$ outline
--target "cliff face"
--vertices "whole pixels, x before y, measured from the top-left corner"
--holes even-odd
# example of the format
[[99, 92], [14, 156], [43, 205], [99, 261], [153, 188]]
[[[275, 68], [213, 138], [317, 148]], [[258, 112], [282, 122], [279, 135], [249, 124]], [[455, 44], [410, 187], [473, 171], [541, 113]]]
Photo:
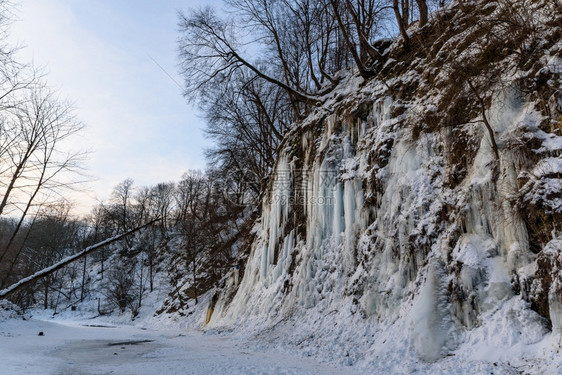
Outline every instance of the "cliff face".
[[[561, 20], [560, 3], [545, 1], [480, 2], [461, 9], [454, 5], [435, 14], [431, 23], [422, 30], [409, 30], [419, 43], [406, 49], [397, 40], [384, 52], [387, 60], [376, 79], [366, 82], [349, 72], [339, 90], [325, 98], [325, 103], [289, 133], [284, 140], [262, 204], [262, 214], [254, 228], [255, 236], [241, 281], [236, 274], [229, 278], [215, 303], [209, 326], [242, 326], [248, 332], [297, 347], [311, 355], [325, 353], [326, 348], [344, 362], [381, 370], [394, 360], [404, 372], [420, 365], [415, 358], [438, 363], [467, 360], [466, 371], [503, 366], [501, 350], [544, 342], [545, 334], [562, 331], [562, 159]], [[513, 27], [516, 12], [530, 12], [534, 17]], [[511, 360], [511, 364], [527, 360], [520, 350]], [[553, 365], [543, 362], [536, 369], [542, 371]], [[485, 351], [498, 346], [500, 351]]]

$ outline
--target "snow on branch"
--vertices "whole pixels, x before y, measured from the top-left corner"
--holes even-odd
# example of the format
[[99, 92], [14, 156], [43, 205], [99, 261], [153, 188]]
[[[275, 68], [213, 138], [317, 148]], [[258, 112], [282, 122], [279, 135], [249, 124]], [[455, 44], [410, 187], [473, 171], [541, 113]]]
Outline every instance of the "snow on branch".
[[25, 278], [5, 289], [0, 290], [0, 299], [2, 299], [13, 293], [23, 287], [62, 268], [94, 251], [118, 240], [128, 235], [138, 231], [155, 223], [161, 219], [158, 218], [149, 222], [120, 234], [88, 247], [79, 253], [69, 256], [60, 261]]

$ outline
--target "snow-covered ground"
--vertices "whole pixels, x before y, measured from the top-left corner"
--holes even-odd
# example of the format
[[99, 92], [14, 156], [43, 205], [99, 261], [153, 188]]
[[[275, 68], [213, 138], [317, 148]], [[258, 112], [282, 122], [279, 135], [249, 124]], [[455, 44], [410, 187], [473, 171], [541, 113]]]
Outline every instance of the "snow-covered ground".
[[[357, 374], [348, 368], [339, 368], [320, 363], [311, 358], [300, 358], [271, 350], [259, 351], [240, 341], [231, 339], [227, 336], [193, 331], [181, 331], [169, 329], [155, 329], [132, 326], [103, 325], [97, 321], [58, 321], [10, 319], [0, 323], [0, 375], [42, 374], [184, 374]], [[43, 332], [43, 336], [38, 336], [39, 332]]]

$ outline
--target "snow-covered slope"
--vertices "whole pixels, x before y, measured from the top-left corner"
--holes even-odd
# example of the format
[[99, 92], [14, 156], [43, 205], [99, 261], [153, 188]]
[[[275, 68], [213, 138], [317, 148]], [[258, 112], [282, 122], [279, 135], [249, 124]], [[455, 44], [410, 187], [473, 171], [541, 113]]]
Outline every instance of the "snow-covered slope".
[[[385, 53], [387, 61], [376, 78], [368, 82], [349, 72], [336, 92], [325, 98], [325, 103], [285, 137], [262, 204], [262, 214], [254, 229], [256, 236], [241, 280], [233, 273], [215, 301], [208, 327], [236, 327], [239, 332], [310, 355], [316, 355], [367, 369], [405, 373], [416, 369], [434, 373], [514, 372], [523, 371], [554, 373], [562, 364], [557, 355], [562, 327], [562, 232], [560, 227], [562, 215], [562, 80], [562, 24], [558, 2], [518, 0], [511, 10], [503, 2], [487, 1], [468, 4], [463, 12], [455, 4], [437, 14], [427, 28], [410, 31], [422, 41], [406, 51], [398, 40]], [[502, 19], [518, 12], [533, 15], [523, 33], [504, 26]], [[486, 125], [493, 131], [493, 143]]]

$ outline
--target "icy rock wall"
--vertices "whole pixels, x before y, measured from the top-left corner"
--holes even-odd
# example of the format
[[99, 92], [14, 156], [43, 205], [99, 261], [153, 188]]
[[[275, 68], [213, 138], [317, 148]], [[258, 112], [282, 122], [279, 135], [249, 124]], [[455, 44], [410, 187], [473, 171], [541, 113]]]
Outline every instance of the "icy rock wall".
[[366, 99], [336, 106], [330, 113], [312, 116], [286, 138], [262, 205], [262, 214], [244, 276], [236, 290], [219, 298], [209, 326], [251, 324], [262, 329], [296, 316], [305, 316], [312, 311], [321, 315], [347, 310], [366, 325], [403, 320], [410, 322], [410, 347], [424, 360], [433, 361], [445, 355], [457, 345], [458, 332], [480, 326], [480, 315], [492, 310], [518, 293], [530, 301], [534, 295], [545, 295], [549, 302], [549, 317], [555, 330], [562, 329], [560, 283], [542, 278], [543, 284], [537, 281], [535, 262], [538, 255], [530, 251], [527, 227], [515, 203], [520, 187], [518, 179], [529, 162], [516, 146], [522, 132], [537, 132], [541, 117], [534, 107], [514, 90], [506, 90], [492, 102], [488, 115], [500, 150], [499, 161], [494, 154], [487, 133], [479, 121], [465, 125], [467, 133], [478, 146], [467, 166], [467, 174], [459, 184], [453, 185], [446, 179], [452, 168], [450, 145], [453, 135], [447, 128], [415, 135], [406, 123], [411, 114], [396, 110], [402, 106], [399, 100], [374, 94]]
[[[286, 146], [279, 158], [276, 169], [272, 174], [269, 192], [265, 198], [258, 235], [237, 294], [228, 306], [219, 300], [213, 319], [223, 321], [253, 314], [265, 320], [290, 312], [295, 304], [304, 308], [312, 308], [328, 294], [345, 295], [349, 277], [354, 274], [358, 266], [357, 241], [360, 235], [367, 227], [368, 215], [364, 202], [362, 181], [357, 169], [367, 164], [362, 155], [356, 153], [359, 139], [366, 136], [367, 127], [365, 123], [342, 124], [335, 114], [322, 121], [325, 125], [321, 137], [317, 138], [316, 129], [305, 132], [301, 138]], [[378, 105], [378, 111], [374, 111], [373, 123], [384, 123], [388, 117], [385, 105]], [[256, 289], [257, 284], [264, 290]]]
[[[385, 81], [374, 78], [367, 82], [357, 75], [342, 72], [340, 85], [302, 122], [296, 125], [284, 138], [261, 205], [261, 217], [254, 227], [254, 238], [241, 280], [226, 280], [208, 326], [243, 327], [245, 332], [267, 332], [268, 339], [278, 326], [296, 327], [291, 338], [298, 345], [339, 342], [342, 357], [350, 358], [348, 350], [399, 353], [395, 348], [405, 342], [409, 351], [430, 362], [449, 354], [477, 329], [483, 331], [488, 341], [515, 345], [519, 339], [528, 344], [538, 341], [547, 329], [562, 332], [562, 132], [562, 68], [560, 35], [562, 28], [553, 1], [521, 1], [518, 6], [536, 12], [535, 35], [517, 34], [516, 46], [540, 46], [532, 49], [533, 60], [511, 54], [493, 64], [476, 64], [481, 71], [460, 71], [456, 65], [464, 58], [477, 58], [481, 50], [479, 29], [471, 15], [495, 24], [506, 9], [493, 2], [474, 3], [474, 14], [449, 6], [440, 18], [435, 16], [436, 28], [426, 27], [421, 38], [435, 38], [418, 53], [403, 54], [398, 43], [390, 47], [380, 75]], [[518, 327], [510, 337], [495, 337], [497, 330], [485, 324]], [[476, 74], [465, 79], [483, 85], [479, 94], [470, 91], [461, 74]], [[499, 33], [498, 50], [506, 51], [504, 41], [515, 36]], [[490, 124], [499, 155], [494, 150], [484, 120]], [[503, 311], [513, 312], [488, 322], [486, 318]], [[375, 340], [388, 343], [375, 348]]]

